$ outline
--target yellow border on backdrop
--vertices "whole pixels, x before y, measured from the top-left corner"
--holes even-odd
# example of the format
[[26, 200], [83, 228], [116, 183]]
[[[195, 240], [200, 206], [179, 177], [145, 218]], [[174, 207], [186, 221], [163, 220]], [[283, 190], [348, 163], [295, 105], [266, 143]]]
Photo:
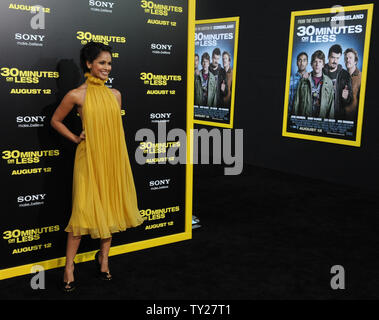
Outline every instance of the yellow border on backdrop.
[[[196, 20], [195, 22], [196, 26], [198, 24], [220, 23], [227, 22], [235, 22], [236, 24], [235, 34], [234, 49], [233, 77], [232, 82], [232, 92], [231, 101], [230, 116], [230, 120], [229, 124], [219, 123], [210, 121], [198, 120], [194, 119], [194, 123], [199, 124], [219, 127], [228, 128], [233, 128], [234, 122], [234, 116], [235, 94], [236, 78], [237, 70], [238, 50], [239, 28], [240, 17], [231, 17], [229, 18], [223, 18], [203, 20]], [[194, 105], [194, 102], [191, 103]]]
[[[187, 74], [187, 121], [186, 125], [187, 133], [187, 153], [185, 199], [185, 232], [167, 236], [160, 237], [132, 243], [111, 247], [109, 255], [111, 256], [140, 250], [168, 244], [181, 241], [192, 239], [192, 205], [193, 173], [193, 143], [192, 139], [193, 123], [194, 80], [194, 75], [193, 70], [195, 49], [193, 40], [195, 36], [195, 0], [188, 0], [188, 51]], [[65, 257], [29, 264], [0, 270], [0, 280], [19, 276], [29, 274], [33, 266], [38, 265], [42, 266], [46, 270], [65, 266]], [[97, 250], [78, 254], [77, 255], [74, 262], [78, 263], [93, 260]]]
[[[283, 121], [282, 136], [317, 141], [360, 147], [361, 143], [362, 127], [364, 108], [366, 85], [367, 73], [369, 54], [371, 32], [372, 20], [374, 4], [364, 4], [366, 5], [361, 5], [310, 10], [302, 11], [295, 11], [291, 12], [291, 18], [289, 40], [288, 51], [286, 83], [284, 108]], [[361, 87], [359, 101], [357, 123], [357, 132], [355, 141], [334, 138], [322, 137], [310, 135], [287, 132], [288, 106], [290, 81], [292, 62], [292, 54], [294, 30], [295, 17], [300, 16], [316, 14], [337, 13], [343, 9], [345, 11], [352, 11], [367, 10], [366, 32], [365, 37], [364, 48], [361, 83]]]

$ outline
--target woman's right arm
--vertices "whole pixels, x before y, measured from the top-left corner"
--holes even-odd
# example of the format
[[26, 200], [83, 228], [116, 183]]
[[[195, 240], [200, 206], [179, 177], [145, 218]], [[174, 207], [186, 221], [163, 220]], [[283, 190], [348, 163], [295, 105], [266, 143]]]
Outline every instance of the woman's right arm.
[[75, 143], [80, 143], [83, 139], [70, 131], [63, 123], [63, 121], [73, 108], [77, 101], [77, 95], [71, 90], [65, 95], [60, 104], [55, 111], [51, 119], [50, 123], [52, 127], [56, 130], [63, 136]]

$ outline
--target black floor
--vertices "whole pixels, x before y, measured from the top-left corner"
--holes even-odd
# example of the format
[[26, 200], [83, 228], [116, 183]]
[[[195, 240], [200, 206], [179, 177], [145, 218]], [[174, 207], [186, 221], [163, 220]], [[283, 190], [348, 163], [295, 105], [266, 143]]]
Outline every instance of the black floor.
[[[80, 286], [77, 291], [69, 295], [62, 293], [57, 286], [62, 277], [63, 268], [46, 271], [46, 290], [33, 291], [30, 286], [31, 275], [0, 281], [0, 299], [176, 299], [251, 299], [255, 300], [292, 299], [377, 299], [379, 295], [379, 214], [376, 192], [290, 175], [247, 165], [240, 176], [223, 176], [220, 167], [203, 166], [194, 168], [194, 213], [200, 220], [201, 228], [194, 230], [192, 240], [144, 250], [110, 258], [110, 266], [115, 278], [113, 282], [101, 282], [94, 278], [94, 269], [91, 262], [77, 265], [76, 276]], [[342, 265], [345, 271], [345, 290], [333, 290], [329, 284], [333, 276], [330, 269], [335, 265]]]

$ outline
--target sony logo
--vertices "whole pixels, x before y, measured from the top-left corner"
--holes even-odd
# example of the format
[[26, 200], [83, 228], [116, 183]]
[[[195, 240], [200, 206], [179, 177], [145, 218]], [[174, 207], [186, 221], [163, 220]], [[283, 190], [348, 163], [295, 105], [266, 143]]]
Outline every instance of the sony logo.
[[16, 33], [15, 35], [15, 39], [17, 40], [34, 41], [41, 41], [41, 43], [44, 39], [45, 35], [40, 35], [26, 34]]
[[151, 44], [151, 49], [154, 50], [169, 50], [171, 51], [173, 45], [165, 44]]
[[113, 2], [97, 1], [93, 0], [89, 0], [89, 5], [92, 6], [100, 7], [105, 8], [110, 8], [112, 9], [114, 5], [114, 3]]
[[46, 116], [17, 116], [16, 121], [18, 123], [31, 123], [40, 122], [44, 122]]
[[161, 179], [163, 180], [158, 180], [150, 181], [149, 184], [150, 187], [159, 186], [165, 185], [169, 185], [171, 179]]
[[17, 201], [19, 203], [35, 201], [44, 200], [46, 196], [46, 194], [39, 194], [35, 195], [18, 196]]
[[150, 115], [150, 119], [170, 119], [172, 113], [151, 113]]

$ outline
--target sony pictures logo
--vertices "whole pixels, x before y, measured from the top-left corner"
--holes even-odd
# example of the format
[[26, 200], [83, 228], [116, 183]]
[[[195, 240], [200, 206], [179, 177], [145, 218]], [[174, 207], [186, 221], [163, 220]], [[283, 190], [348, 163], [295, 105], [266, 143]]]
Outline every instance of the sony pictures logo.
[[172, 113], [150, 113], [149, 118], [150, 116], [151, 123], [157, 123], [162, 122], [169, 123], [171, 121], [172, 117]]
[[151, 49], [153, 54], [170, 55], [171, 55], [173, 47], [173, 45], [169, 44], [152, 43], [150, 46]]
[[21, 195], [17, 197], [17, 201], [18, 207], [27, 207], [44, 205], [44, 202], [47, 194], [35, 194], [33, 195]]
[[46, 116], [17, 116], [16, 119], [17, 126], [20, 128], [37, 128], [44, 127]]
[[153, 180], [149, 181], [149, 186], [150, 190], [154, 191], [157, 190], [168, 189], [170, 185], [171, 179], [160, 179], [156, 180]]
[[89, 6], [91, 11], [106, 13], [113, 13], [114, 4], [116, 3], [112, 2], [103, 1], [93, 0], [89, 0]]
[[45, 35], [39, 34], [16, 33], [15, 33], [15, 36], [16, 44], [22, 46], [41, 47], [43, 47], [45, 39]]

